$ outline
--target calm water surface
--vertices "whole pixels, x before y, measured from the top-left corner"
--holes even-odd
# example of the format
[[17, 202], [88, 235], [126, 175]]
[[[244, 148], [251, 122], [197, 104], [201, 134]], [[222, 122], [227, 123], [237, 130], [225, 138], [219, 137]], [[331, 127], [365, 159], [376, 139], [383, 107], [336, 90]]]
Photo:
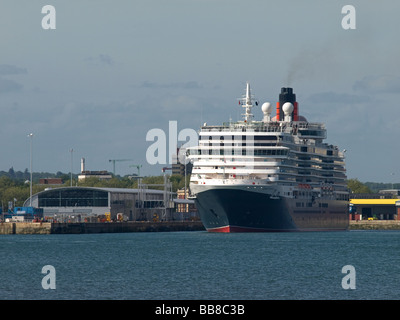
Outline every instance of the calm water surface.
[[[349, 231], [344, 232], [219, 234], [200, 232], [143, 233], [62, 235], [0, 235], [0, 299], [400, 299], [400, 231]], [[356, 290], [346, 290], [342, 288], [342, 268], [346, 265], [353, 265], [356, 271]], [[53, 265], [56, 271], [56, 289], [43, 290], [41, 268], [46, 265]]]

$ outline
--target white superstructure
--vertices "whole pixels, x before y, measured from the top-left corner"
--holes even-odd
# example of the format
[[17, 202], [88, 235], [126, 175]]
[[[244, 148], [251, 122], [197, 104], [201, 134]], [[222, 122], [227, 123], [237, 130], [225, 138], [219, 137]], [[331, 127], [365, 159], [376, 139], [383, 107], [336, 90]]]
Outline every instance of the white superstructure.
[[[188, 149], [189, 156], [193, 162], [190, 188], [193, 196], [205, 190], [216, 187], [230, 187], [249, 189], [260, 192], [267, 192], [272, 195], [290, 198], [300, 197], [305, 192], [311, 197], [345, 200], [348, 196], [344, 160], [344, 154], [335, 146], [322, 142], [326, 137], [326, 129], [323, 123], [309, 123], [305, 118], [298, 115], [298, 107], [295, 101], [288, 102], [280, 101], [277, 105], [277, 116], [272, 117], [273, 108], [271, 103], [267, 102], [260, 106], [265, 117], [260, 121], [253, 120], [252, 108], [257, 104], [252, 97], [249, 83], [247, 83], [246, 93], [239, 103], [244, 108], [243, 121], [225, 123], [219, 126], [204, 125], [199, 133], [199, 145]], [[290, 88], [282, 88], [283, 98], [287, 93], [284, 89], [290, 89], [288, 96], [295, 97]]]

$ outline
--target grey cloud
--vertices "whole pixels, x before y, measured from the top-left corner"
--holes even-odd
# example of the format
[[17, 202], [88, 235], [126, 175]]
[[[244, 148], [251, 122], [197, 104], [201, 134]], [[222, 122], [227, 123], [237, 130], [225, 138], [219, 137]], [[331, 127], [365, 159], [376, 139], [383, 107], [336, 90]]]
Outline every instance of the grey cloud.
[[324, 70], [326, 74], [328, 71], [331, 75], [335, 69], [335, 65], [336, 57], [334, 51], [336, 48], [333, 47], [332, 42], [329, 42], [317, 50], [306, 49], [299, 52], [288, 62], [288, 69], [285, 81], [287, 85], [292, 86], [296, 82], [305, 79], [320, 78], [321, 74], [320, 70]]
[[0, 78], [0, 93], [14, 92], [18, 92], [22, 90], [23, 86], [20, 84], [12, 80], [11, 80]]
[[110, 56], [106, 54], [99, 54], [99, 55], [95, 57], [91, 57], [93, 56], [84, 59], [84, 61], [90, 64], [95, 65], [101, 65], [112, 66], [114, 65], [114, 61], [111, 56]]
[[142, 88], [174, 88], [193, 89], [198, 89], [202, 88], [202, 85], [201, 85], [196, 81], [179, 82], [166, 84], [155, 83], [155, 82], [144, 81], [140, 86]]
[[331, 91], [329, 92], [325, 92], [314, 94], [309, 97], [310, 102], [317, 103], [342, 103], [353, 104], [370, 102], [371, 100], [372, 99], [368, 96], [364, 95], [359, 95], [344, 93], [336, 93]]
[[104, 54], [100, 54], [98, 58], [99, 58], [99, 60], [102, 64], [106, 64], [111, 66], [112, 65], [114, 64], [113, 59], [108, 55]]
[[353, 86], [353, 90], [362, 92], [371, 93], [393, 93], [397, 94], [400, 93], [400, 77], [392, 75], [374, 75], [372, 76], [367, 76], [360, 80], [355, 82]]
[[8, 75], [23, 74], [27, 74], [27, 70], [26, 68], [22, 68], [12, 65], [4, 64], [0, 64], [0, 75]]

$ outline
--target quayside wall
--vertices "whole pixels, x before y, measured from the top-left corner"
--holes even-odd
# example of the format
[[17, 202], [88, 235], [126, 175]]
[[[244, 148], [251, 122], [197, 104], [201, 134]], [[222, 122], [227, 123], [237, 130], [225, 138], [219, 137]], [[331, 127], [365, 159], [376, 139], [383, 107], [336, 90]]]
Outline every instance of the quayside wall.
[[196, 231], [205, 230], [203, 224], [199, 221], [169, 221], [165, 222], [127, 222], [105, 223], [41, 223], [19, 222], [8, 222], [0, 223], [0, 234], [72, 234], [95, 233], [112, 233], [135, 232], [160, 232], [183, 231]]
[[[183, 231], [198, 231], [205, 230], [203, 224], [199, 221], [188, 222], [186, 221], [170, 221], [166, 222], [128, 222], [106, 223], [56, 223], [44, 222], [40, 223], [22, 222], [4, 222], [0, 223], [0, 234], [4, 235], [7, 234], [70, 234], [93, 233], [112, 233], [135, 232], [160, 232]], [[349, 230], [400, 230], [400, 220], [375, 220], [371, 221], [364, 220], [360, 221], [350, 221], [349, 226]]]
[[44, 222], [44, 223], [21, 222], [3, 222], [1, 223], [0, 224], [0, 234], [50, 234], [51, 232], [51, 223]]
[[53, 223], [51, 227], [51, 234], [64, 234], [97, 233], [112, 233], [135, 232], [160, 232], [183, 231], [194, 231], [205, 230], [202, 223], [199, 221], [190, 222], [174, 221], [169, 221], [165, 222], [128, 222], [106, 223]]
[[355, 221], [351, 220], [349, 224], [349, 230], [400, 230], [400, 220], [363, 220]]

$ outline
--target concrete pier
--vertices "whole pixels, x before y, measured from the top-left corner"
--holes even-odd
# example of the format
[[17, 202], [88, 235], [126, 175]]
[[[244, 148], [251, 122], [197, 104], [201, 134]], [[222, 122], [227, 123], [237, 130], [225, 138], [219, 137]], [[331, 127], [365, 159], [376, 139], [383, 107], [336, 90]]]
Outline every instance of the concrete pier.
[[355, 221], [351, 220], [349, 224], [349, 230], [400, 230], [400, 220], [363, 220]]
[[103, 223], [53, 223], [51, 227], [51, 234], [69, 234], [92, 233], [112, 233], [135, 232], [162, 232], [185, 231], [194, 231], [205, 230], [202, 223], [199, 221], [190, 222], [176, 221], [169, 221], [165, 222], [125, 222]]
[[50, 234], [51, 232], [51, 223], [43, 222], [45, 223], [25, 222], [3, 222], [1, 223], [0, 224], [0, 234]]
[[[0, 234], [60, 234], [103, 233], [143, 232], [162, 232], [185, 231], [198, 231], [205, 230], [201, 221], [169, 221], [165, 222], [124, 222], [102, 223], [56, 223], [44, 222], [40, 223], [30, 222], [6, 222], [0, 223]], [[400, 220], [376, 220], [370, 221], [367, 220], [363, 221], [350, 221], [349, 226], [349, 230], [400, 230]]]
[[46, 222], [42, 223], [22, 222], [6, 222], [0, 223], [0, 234], [70, 234], [93, 233], [111, 233], [134, 232], [161, 232], [184, 231], [196, 231], [205, 230], [201, 221], [168, 221], [166, 222], [124, 222], [102, 223], [54, 223]]

